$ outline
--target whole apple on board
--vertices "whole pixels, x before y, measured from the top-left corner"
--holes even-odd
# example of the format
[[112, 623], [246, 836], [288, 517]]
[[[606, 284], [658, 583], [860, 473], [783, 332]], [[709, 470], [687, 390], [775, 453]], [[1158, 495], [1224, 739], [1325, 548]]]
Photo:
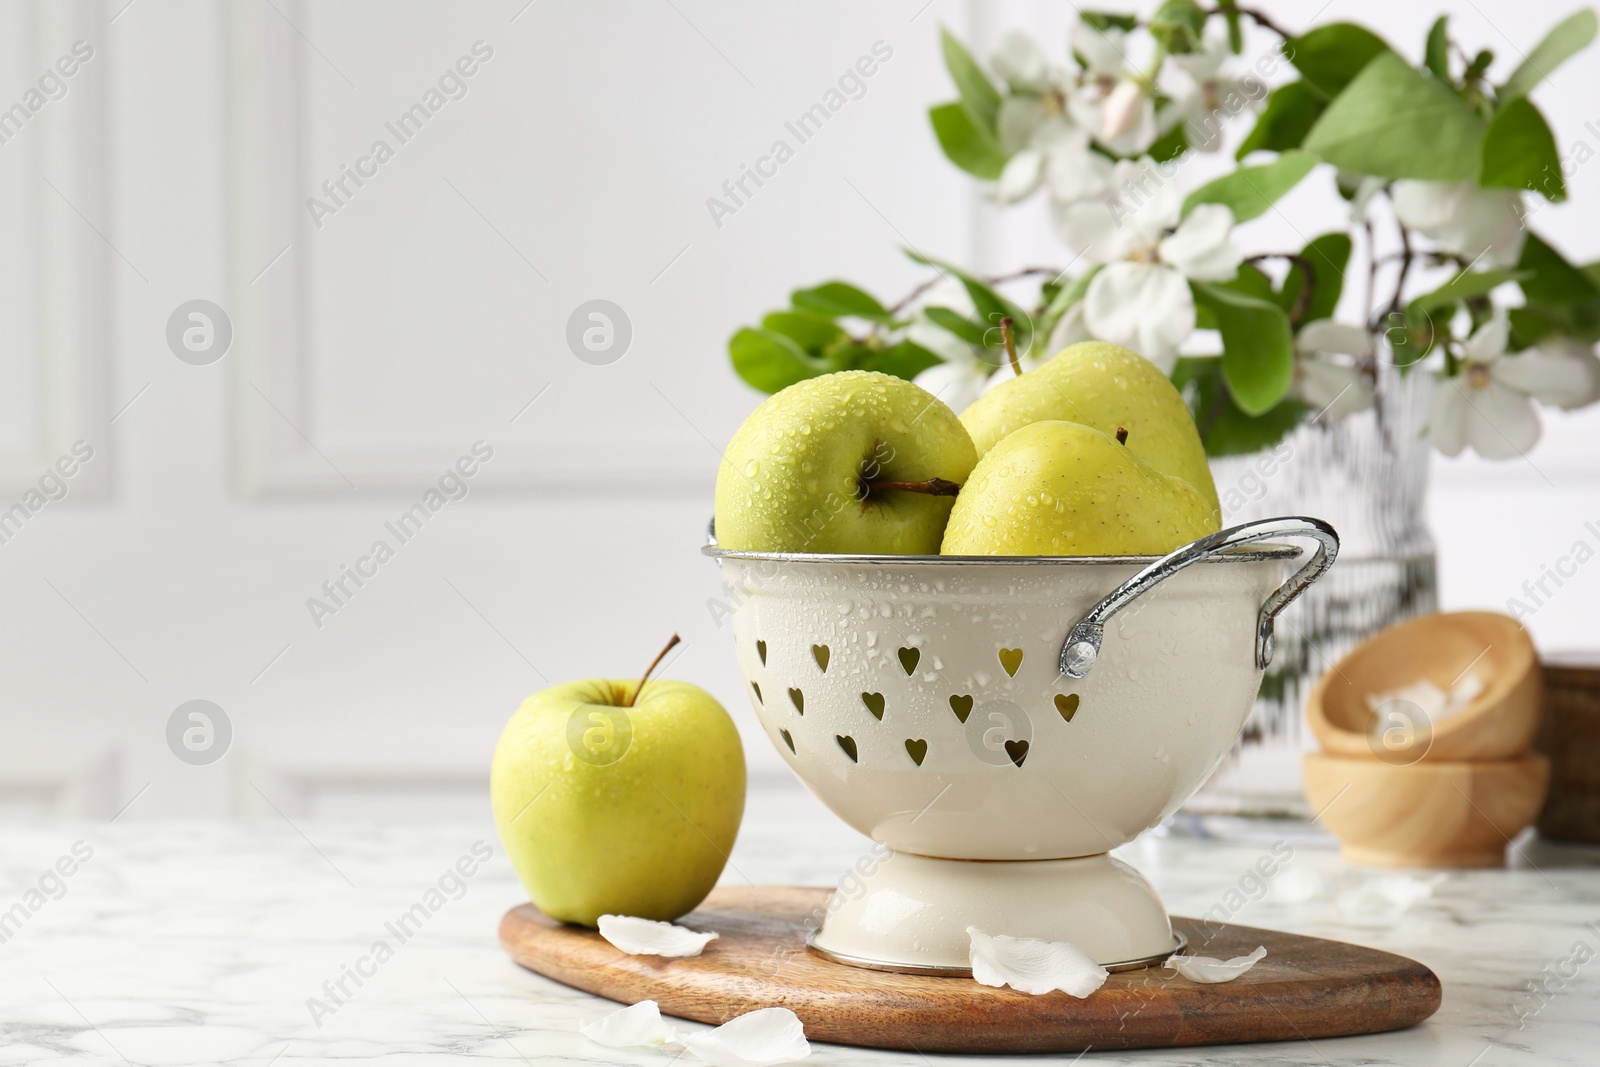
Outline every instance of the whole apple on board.
[[1138, 354], [1100, 341], [1071, 345], [1044, 364], [990, 390], [957, 418], [941, 401], [911, 383], [879, 373], [848, 371], [804, 380], [772, 396], [752, 414], [730, 442], [717, 476], [715, 527], [719, 545], [726, 550], [820, 553], [986, 555], [1160, 555], [1221, 528], [1218, 498], [1197, 429], [1181, 395], [1161, 371]]
[[491, 770], [491, 800], [498, 831], [509, 859], [535, 905], [550, 918], [593, 927], [604, 913], [668, 921], [692, 911], [716, 884], [737, 835], [744, 808], [746, 776], [742, 743], [727, 711], [706, 690], [680, 681], [649, 681], [650, 674], [679, 639], [675, 635], [640, 680], [591, 679], [554, 686], [528, 697], [510, 719], [499, 740]]

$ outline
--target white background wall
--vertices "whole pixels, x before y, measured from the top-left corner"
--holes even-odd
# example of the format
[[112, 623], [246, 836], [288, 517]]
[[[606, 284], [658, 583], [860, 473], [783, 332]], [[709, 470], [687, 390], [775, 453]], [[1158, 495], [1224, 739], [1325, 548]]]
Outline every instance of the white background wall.
[[[48, 504], [0, 552], [0, 811], [172, 816], [385, 813], [421, 817], [481, 810], [485, 764], [502, 723], [523, 696], [551, 680], [636, 673], [674, 629], [686, 639], [668, 673], [707, 685], [745, 727], [756, 773], [783, 774], [755, 727], [726, 642], [705, 603], [720, 592], [714, 566], [698, 556], [719, 448], [758, 399], [727, 368], [725, 338], [798, 286], [841, 274], [892, 296], [922, 277], [896, 250], [904, 244], [998, 270], [1042, 253], [1024, 215], [998, 229], [933, 143], [923, 111], [949, 94], [935, 40], [940, 22], [987, 41], [1005, 26], [1060, 27], [1056, 3], [741, 4], [704, 0], [437, 4], [147, 0], [0, 2], [0, 106], [10, 103], [79, 38], [96, 54], [0, 154], [0, 508], [11, 502], [78, 438], [96, 450], [63, 501]], [[1497, 605], [1600, 518], [1600, 414], [1560, 419], [1531, 466], [1442, 461], [1432, 502], [1447, 606]], [[315, 627], [305, 603], [479, 439], [495, 458], [335, 616]], [[851, 103], [736, 215], [716, 226], [704, 203], [881, 39], [894, 53]], [[318, 229], [303, 202], [368, 145], [479, 39], [495, 53], [426, 128]], [[1511, 55], [1566, 10], [1481, 0], [1453, 5], [1460, 37]], [[196, 297], [222, 304], [238, 330], [228, 356], [208, 367], [180, 363], [164, 341], [172, 309]], [[622, 305], [635, 330], [629, 353], [610, 367], [580, 363], [563, 340], [570, 311], [594, 297]], [[178, 704], [198, 697], [225, 708], [235, 737], [219, 763], [191, 768], [167, 751], [165, 724]], [[1547, 647], [1597, 645], [1600, 564], [1583, 571], [1531, 624]], [[1579, 260], [1600, 259], [1600, 165], [1572, 176], [1573, 203], [1539, 217], [1553, 241]], [[1282, 22], [1358, 18], [1414, 51], [1427, 27], [1424, 13], [1388, 3], [1274, 4]], [[1595, 114], [1595, 67], [1572, 62], [1538, 93], [1565, 146]], [[1330, 205], [1297, 196], [1284, 210], [1307, 227], [1330, 228]], [[1253, 246], [1287, 242], [1266, 218], [1246, 234]]]

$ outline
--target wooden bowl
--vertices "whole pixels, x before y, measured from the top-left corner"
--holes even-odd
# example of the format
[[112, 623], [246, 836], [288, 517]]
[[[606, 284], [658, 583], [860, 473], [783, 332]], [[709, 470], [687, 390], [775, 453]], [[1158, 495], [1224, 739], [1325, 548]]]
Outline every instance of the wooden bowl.
[[[1409, 764], [1420, 759], [1441, 761], [1510, 759], [1528, 753], [1539, 724], [1544, 689], [1534, 646], [1524, 627], [1511, 617], [1489, 612], [1460, 612], [1425, 615], [1394, 625], [1357, 646], [1319, 679], [1307, 703], [1308, 721], [1326, 754], [1371, 757], [1393, 764]], [[1466, 708], [1436, 723], [1413, 723], [1374, 737], [1375, 713], [1367, 706], [1366, 695], [1393, 691], [1425, 679], [1447, 691], [1470, 670], [1485, 682], [1483, 690]]]
[[1534, 820], [1544, 801], [1550, 777], [1549, 759], [1538, 754], [1496, 761], [1421, 761], [1404, 767], [1388, 764], [1367, 756], [1353, 759], [1310, 753], [1303, 759], [1306, 796], [1319, 821], [1340, 839], [1345, 860], [1363, 866], [1449, 868], [1504, 866], [1506, 844]]
[[1540, 835], [1553, 840], [1600, 844], [1600, 652], [1545, 656], [1543, 667], [1546, 701], [1535, 749], [1552, 758], [1551, 790], [1537, 824]]

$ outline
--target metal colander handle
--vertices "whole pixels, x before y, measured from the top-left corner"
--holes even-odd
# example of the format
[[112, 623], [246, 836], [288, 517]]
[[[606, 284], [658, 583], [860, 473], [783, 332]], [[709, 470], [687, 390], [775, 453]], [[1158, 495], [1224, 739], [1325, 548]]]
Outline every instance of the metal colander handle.
[[1071, 629], [1061, 649], [1060, 672], [1077, 680], [1085, 677], [1098, 659], [1105, 623], [1145, 592], [1172, 575], [1223, 550], [1240, 545], [1277, 538], [1305, 537], [1319, 542], [1313, 557], [1267, 598], [1259, 613], [1254, 654], [1257, 668], [1264, 671], [1274, 655], [1274, 618], [1294, 599], [1321, 576], [1333, 563], [1339, 550], [1339, 537], [1330, 525], [1318, 519], [1303, 517], [1282, 517], [1240, 525], [1203, 537], [1166, 555], [1139, 572], [1103, 599]]

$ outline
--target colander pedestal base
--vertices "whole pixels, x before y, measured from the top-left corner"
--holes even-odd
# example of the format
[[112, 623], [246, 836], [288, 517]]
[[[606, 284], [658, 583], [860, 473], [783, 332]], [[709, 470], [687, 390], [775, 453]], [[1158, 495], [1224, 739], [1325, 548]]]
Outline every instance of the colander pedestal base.
[[830, 900], [822, 927], [809, 941], [814, 951], [838, 962], [875, 969], [928, 974], [970, 975], [968, 927], [974, 926], [988, 934], [1069, 942], [1108, 968], [1118, 969], [1158, 964], [1182, 945], [1155, 890], [1133, 867], [1106, 854], [1070, 859], [1017, 861], [982, 861], [933, 858], [890, 850], [869, 872], [853, 868]]

